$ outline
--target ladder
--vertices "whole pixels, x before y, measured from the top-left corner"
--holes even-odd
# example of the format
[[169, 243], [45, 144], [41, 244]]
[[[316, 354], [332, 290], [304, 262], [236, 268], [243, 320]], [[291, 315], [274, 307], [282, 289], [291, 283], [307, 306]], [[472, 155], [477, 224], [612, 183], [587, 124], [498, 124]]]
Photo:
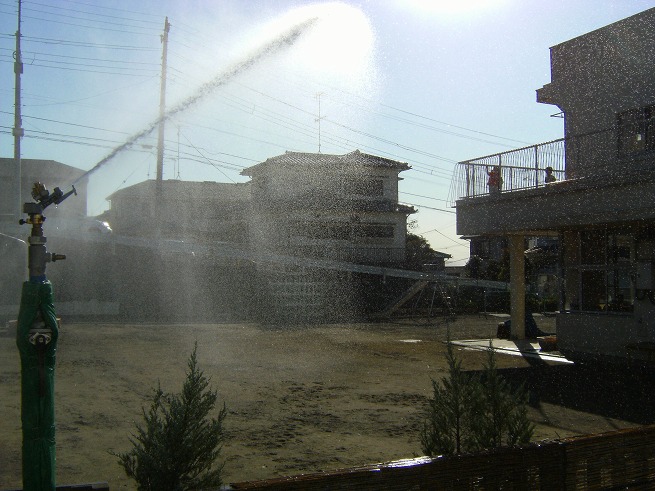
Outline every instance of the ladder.
[[441, 282], [435, 282], [435, 286], [434, 290], [433, 299], [434, 301], [434, 294], [438, 291], [443, 303], [444, 308], [444, 312], [448, 318], [453, 319], [457, 316], [452, 305], [451, 298], [448, 294], [448, 292], [443, 286]]
[[414, 283], [405, 293], [377, 316], [375, 317], [388, 317], [397, 310], [419, 292], [423, 290], [427, 286], [429, 282], [424, 280], [419, 280]]

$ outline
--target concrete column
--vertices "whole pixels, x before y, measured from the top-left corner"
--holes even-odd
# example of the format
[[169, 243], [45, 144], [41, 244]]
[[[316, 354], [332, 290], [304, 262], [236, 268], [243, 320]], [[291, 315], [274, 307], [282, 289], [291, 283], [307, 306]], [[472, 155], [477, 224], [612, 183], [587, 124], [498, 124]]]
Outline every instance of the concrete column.
[[508, 237], [510, 257], [510, 261], [511, 321], [511, 338], [519, 340], [525, 339], [525, 273], [524, 250], [524, 235], [512, 235]]
[[580, 308], [580, 297], [579, 272], [575, 267], [579, 265], [580, 261], [580, 245], [578, 233], [573, 231], [565, 231], [560, 234], [560, 252], [561, 258], [560, 265], [564, 265], [564, 270], [565, 278], [562, 280], [564, 297], [563, 306], [564, 310], [576, 310]]

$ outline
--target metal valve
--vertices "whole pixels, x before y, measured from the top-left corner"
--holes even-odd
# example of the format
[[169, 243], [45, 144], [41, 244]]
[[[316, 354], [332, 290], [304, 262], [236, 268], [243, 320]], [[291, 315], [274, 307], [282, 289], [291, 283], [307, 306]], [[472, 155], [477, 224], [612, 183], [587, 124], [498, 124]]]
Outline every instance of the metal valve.
[[51, 342], [52, 338], [52, 330], [48, 328], [37, 328], [35, 329], [31, 329], [28, 333], [28, 341], [33, 345], [39, 347], [44, 347]]

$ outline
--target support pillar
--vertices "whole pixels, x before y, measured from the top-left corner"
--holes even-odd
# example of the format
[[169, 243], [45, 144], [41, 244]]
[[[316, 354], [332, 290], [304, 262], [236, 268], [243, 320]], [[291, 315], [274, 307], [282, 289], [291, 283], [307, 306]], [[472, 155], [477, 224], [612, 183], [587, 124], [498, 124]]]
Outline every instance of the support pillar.
[[524, 235], [512, 235], [508, 237], [510, 257], [510, 297], [511, 301], [510, 305], [511, 313], [511, 339], [521, 340], [525, 338], [525, 270], [524, 247]]

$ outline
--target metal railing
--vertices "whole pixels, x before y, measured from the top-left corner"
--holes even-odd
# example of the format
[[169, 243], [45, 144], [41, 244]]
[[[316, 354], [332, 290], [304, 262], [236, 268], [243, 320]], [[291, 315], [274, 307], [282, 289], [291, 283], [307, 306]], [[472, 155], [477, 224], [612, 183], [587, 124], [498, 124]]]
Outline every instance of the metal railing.
[[326, 247], [324, 244], [319, 246], [289, 246], [287, 251], [294, 255], [303, 257], [369, 264], [375, 264], [396, 263], [404, 261], [405, 257], [405, 249], [396, 247], [366, 247], [340, 246]]
[[481, 196], [490, 194], [489, 184], [489, 174], [495, 167], [499, 171], [501, 179], [500, 192], [508, 192], [545, 186], [546, 167], [551, 167], [555, 178], [559, 181], [565, 179], [565, 139], [557, 140], [460, 162], [456, 165], [451, 184], [448, 201], [453, 207], [458, 199]]
[[[457, 200], [488, 195], [494, 192], [504, 193], [545, 186], [546, 168], [551, 166], [556, 181], [593, 179], [597, 182], [611, 182], [651, 179], [655, 177], [652, 170], [655, 159], [655, 142], [643, 130], [630, 126], [613, 125], [609, 127], [569, 136], [565, 138], [460, 162], [456, 166], [453, 176], [448, 201], [454, 207]], [[501, 188], [490, 188], [490, 174], [494, 169], [499, 172], [501, 179]]]

